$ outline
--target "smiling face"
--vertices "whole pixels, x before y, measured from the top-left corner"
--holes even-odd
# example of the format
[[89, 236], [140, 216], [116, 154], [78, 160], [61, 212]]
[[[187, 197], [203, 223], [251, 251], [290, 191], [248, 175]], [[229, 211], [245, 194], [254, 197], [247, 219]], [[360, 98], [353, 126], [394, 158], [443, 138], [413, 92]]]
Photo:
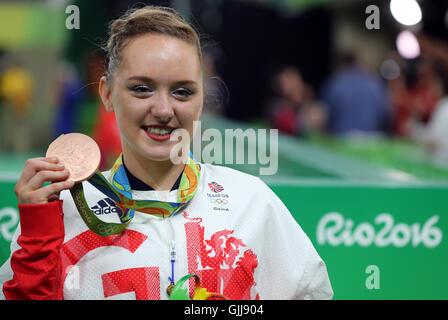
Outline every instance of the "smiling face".
[[204, 100], [203, 76], [197, 49], [186, 41], [170, 36], [152, 33], [148, 33], [131, 39], [122, 52], [122, 60], [109, 83], [106, 77], [102, 77], [100, 83], [100, 95], [107, 110], [115, 113], [121, 137], [124, 156], [136, 159], [146, 159], [156, 161], [165, 161], [169, 159], [171, 150], [178, 141], [170, 141], [170, 137], [176, 129], [186, 129], [192, 138], [193, 134], [193, 121], [199, 120]]

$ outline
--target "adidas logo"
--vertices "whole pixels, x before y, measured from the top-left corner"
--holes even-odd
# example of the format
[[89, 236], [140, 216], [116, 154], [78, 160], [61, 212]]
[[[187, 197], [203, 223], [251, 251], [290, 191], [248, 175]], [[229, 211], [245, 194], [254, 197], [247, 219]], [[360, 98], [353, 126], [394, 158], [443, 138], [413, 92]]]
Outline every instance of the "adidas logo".
[[105, 198], [101, 200], [95, 206], [91, 207], [92, 212], [96, 215], [100, 215], [113, 213], [117, 213], [117, 208], [114, 202], [109, 198]]

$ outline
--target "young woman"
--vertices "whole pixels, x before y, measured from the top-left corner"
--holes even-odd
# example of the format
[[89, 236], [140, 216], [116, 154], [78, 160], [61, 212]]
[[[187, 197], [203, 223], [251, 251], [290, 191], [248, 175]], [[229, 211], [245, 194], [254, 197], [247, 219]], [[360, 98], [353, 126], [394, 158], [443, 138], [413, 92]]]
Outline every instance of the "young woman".
[[[193, 136], [193, 122], [200, 119], [205, 94], [200, 42], [197, 33], [172, 9], [150, 6], [128, 12], [111, 24], [108, 45], [109, 63], [107, 73], [100, 80], [100, 96], [107, 110], [115, 113], [120, 132], [123, 152], [111, 170], [102, 174], [116, 188], [125, 190], [132, 201], [145, 201], [149, 204], [141, 210], [125, 208], [93, 186], [90, 181], [82, 182], [88, 207], [105, 222], [119, 222], [125, 211], [128, 225], [121, 233], [105, 236], [99, 235], [89, 229], [81, 218], [69, 190], [74, 187], [63, 164], [56, 159], [42, 158], [28, 160], [15, 189], [19, 203], [20, 225], [11, 246], [12, 255], [0, 271], [2, 294], [8, 299], [169, 299], [167, 288], [192, 274], [198, 275], [186, 281], [189, 297], [194, 297], [196, 281], [208, 292], [230, 299], [329, 299], [333, 295], [325, 265], [308, 238], [276, 195], [258, 178], [224, 167], [197, 163], [191, 156], [186, 164], [173, 162], [169, 154], [177, 142], [169, 140], [171, 136], [181, 129]], [[171, 206], [179, 209], [163, 209]], [[178, 200], [186, 195], [188, 199]]]

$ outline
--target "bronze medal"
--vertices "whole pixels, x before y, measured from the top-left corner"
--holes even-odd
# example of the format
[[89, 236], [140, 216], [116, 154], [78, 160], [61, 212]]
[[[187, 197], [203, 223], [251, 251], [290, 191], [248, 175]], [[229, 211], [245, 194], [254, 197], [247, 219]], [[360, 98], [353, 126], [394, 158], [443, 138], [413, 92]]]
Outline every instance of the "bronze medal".
[[81, 182], [90, 178], [96, 171], [99, 167], [101, 158], [101, 154], [98, 146], [94, 140], [88, 136], [80, 133], [68, 133], [60, 136], [51, 143], [47, 150], [46, 157], [56, 157], [63, 163], [70, 174], [69, 179], [77, 183]]

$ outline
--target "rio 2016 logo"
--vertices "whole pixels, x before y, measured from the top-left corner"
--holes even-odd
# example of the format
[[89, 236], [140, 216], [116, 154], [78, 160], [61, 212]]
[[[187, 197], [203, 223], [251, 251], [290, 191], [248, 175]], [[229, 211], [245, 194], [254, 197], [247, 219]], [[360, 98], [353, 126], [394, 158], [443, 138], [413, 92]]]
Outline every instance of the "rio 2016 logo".
[[19, 214], [17, 210], [17, 209], [10, 207], [5, 207], [0, 209], [0, 239], [1, 237], [8, 241], [11, 241], [16, 228], [19, 221]]
[[370, 222], [361, 222], [355, 227], [353, 220], [344, 218], [344, 216], [336, 212], [330, 212], [325, 215], [319, 220], [317, 228], [317, 242], [321, 245], [328, 244], [332, 246], [337, 246], [341, 245], [348, 246], [352, 246], [356, 244], [363, 247], [374, 245], [378, 247], [394, 246], [400, 248], [410, 244], [414, 247], [421, 245], [429, 248], [433, 248], [438, 246], [442, 240], [443, 235], [441, 229], [436, 226], [440, 216], [436, 215], [431, 217], [422, 225], [416, 222], [411, 225], [404, 223], [395, 223], [393, 216], [387, 213], [383, 213], [376, 216], [374, 220], [375, 225], [382, 226], [378, 231]]

